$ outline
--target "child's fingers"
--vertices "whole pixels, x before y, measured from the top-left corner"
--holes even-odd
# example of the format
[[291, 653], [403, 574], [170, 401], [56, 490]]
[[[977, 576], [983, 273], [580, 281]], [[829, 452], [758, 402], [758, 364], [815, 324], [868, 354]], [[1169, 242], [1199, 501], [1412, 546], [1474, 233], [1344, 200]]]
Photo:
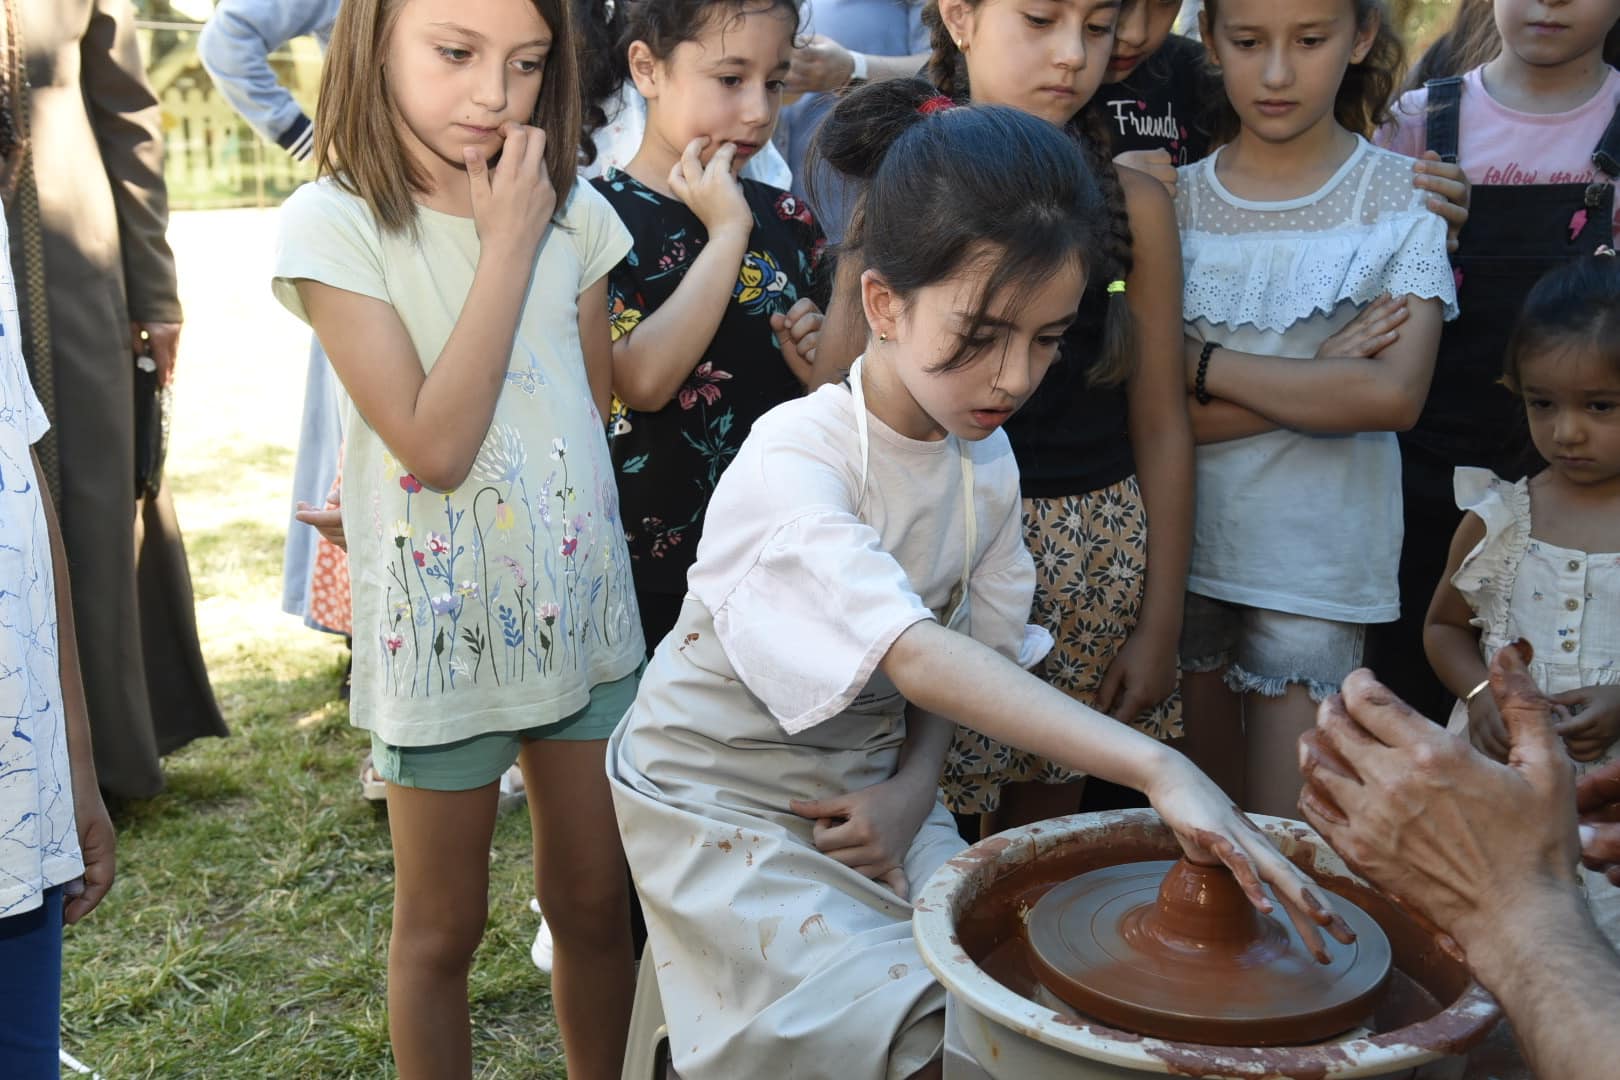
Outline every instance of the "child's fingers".
[[676, 166], [688, 186], [695, 186], [702, 178], [704, 170], [701, 160], [701, 152], [708, 144], [710, 140], [708, 136], [698, 136], [687, 144]]
[[712, 157], [706, 172], [715, 175], [729, 175], [732, 171], [737, 149], [735, 143], [725, 142]]
[[549, 182], [549, 175], [546, 171], [544, 161], [546, 134], [543, 130], [536, 127], [525, 127], [525, 132], [527, 137], [524, 150], [523, 167], [523, 175], [542, 178]]
[[463, 154], [467, 172], [475, 216], [488, 205], [491, 193], [491, 186], [486, 159], [477, 147], [464, 147]]

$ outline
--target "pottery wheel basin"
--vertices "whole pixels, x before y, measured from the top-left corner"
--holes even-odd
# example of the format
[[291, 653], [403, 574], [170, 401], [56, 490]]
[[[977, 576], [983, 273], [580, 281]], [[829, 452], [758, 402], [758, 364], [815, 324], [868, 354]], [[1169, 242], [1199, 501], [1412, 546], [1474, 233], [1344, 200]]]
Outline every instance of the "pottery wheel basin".
[[1381, 928], [1357, 906], [1341, 899], [1335, 906], [1357, 937], [1347, 945], [1323, 935], [1330, 960], [1325, 965], [1313, 957], [1269, 888], [1273, 914], [1258, 912], [1226, 867], [1196, 865], [1183, 860], [1130, 863], [1091, 871], [1054, 886], [1030, 909], [1025, 925], [1031, 967], [1045, 986], [1077, 1010], [1117, 1027], [1157, 1037], [1223, 1045], [1262, 1046], [1318, 1042], [1365, 1023], [1389, 978], [1390, 946]]
[[[1094, 904], [1117, 929], [1126, 912], [1154, 904], [1168, 866], [1182, 854], [1173, 834], [1151, 810], [1127, 810], [1054, 819], [987, 837], [947, 863], [915, 893], [913, 929], [920, 955], [948, 993], [952, 1036], [984, 1074], [1002, 1080], [1119, 1080], [1151, 1074], [1256, 1080], [1298, 1076], [1321, 1080], [1454, 1080], [1462, 1075], [1463, 1055], [1490, 1032], [1502, 1016], [1494, 999], [1473, 980], [1456, 945], [1422, 926], [1355, 876], [1318, 836], [1302, 823], [1256, 816], [1255, 823], [1358, 931], [1357, 944], [1327, 967], [1340, 973], [1302, 1012], [1326, 1012], [1340, 993], [1344, 1012], [1318, 1028], [1275, 1013], [1278, 999], [1290, 996], [1272, 986], [1268, 1008], [1285, 1030], [1269, 1033], [1250, 1029], [1227, 1045], [1212, 1043], [1204, 1030], [1178, 1036], [1143, 1016], [1144, 1000], [1127, 1001], [1124, 1015], [1091, 1001], [1078, 1008], [1071, 989], [1037, 969], [1028, 934], [1050, 920], [1060, 944], [1041, 947], [1066, 976], [1101, 966], [1077, 962], [1073, 952], [1109, 936], [1097, 929], [1064, 929], [1064, 911], [1077, 901], [1056, 887], [1113, 867], [1121, 880], [1141, 879]], [[1210, 975], [1200, 1007], [1188, 1011], [1183, 995], [1169, 991], [1159, 997], [1159, 1013], [1191, 1012], [1196, 1022], [1210, 1021], [1210, 999], [1242, 997], [1230, 972]], [[1261, 943], [1236, 947], [1238, 956], [1275, 949], [1273, 930], [1261, 930]], [[1380, 940], [1387, 951], [1387, 977], [1380, 990], [1375, 975]], [[1136, 933], [1159, 932], [1159, 948], [1179, 934], [1141, 925], [1146, 913], [1137, 917]], [[1181, 945], [1207, 932], [1179, 926]], [[1353, 922], [1354, 906], [1380, 934]], [[1303, 951], [1300, 971], [1319, 966]], [[1053, 915], [1036, 917], [1048, 895]], [[1278, 904], [1279, 930], [1290, 935]]]

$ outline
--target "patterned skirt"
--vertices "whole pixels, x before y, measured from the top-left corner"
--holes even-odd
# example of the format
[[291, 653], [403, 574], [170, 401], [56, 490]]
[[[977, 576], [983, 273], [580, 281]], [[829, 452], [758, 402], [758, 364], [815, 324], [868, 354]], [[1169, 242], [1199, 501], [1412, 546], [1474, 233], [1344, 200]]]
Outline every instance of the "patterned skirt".
[[[1033, 618], [1050, 631], [1056, 644], [1044, 662], [1045, 680], [1087, 705], [1094, 705], [1110, 663], [1137, 623], [1146, 582], [1146, 515], [1135, 476], [1083, 495], [1023, 500], [1024, 537], [1037, 565]], [[1005, 745], [967, 728], [958, 728], [943, 769], [941, 788], [946, 805], [957, 814], [987, 813], [999, 808], [1002, 784], [1031, 780], [1057, 785], [1083, 777], [1047, 759]], [[1160, 741], [1182, 735], [1180, 690], [1131, 724]]]

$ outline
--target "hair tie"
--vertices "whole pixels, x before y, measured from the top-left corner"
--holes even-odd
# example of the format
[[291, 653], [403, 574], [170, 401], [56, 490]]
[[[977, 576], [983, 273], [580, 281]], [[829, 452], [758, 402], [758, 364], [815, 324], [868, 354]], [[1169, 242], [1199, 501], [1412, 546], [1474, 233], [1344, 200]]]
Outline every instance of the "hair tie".
[[926, 116], [934, 113], [941, 112], [956, 107], [956, 102], [949, 97], [940, 94], [936, 94], [923, 102], [916, 108], [919, 113]]
[[1117, 279], [1110, 282], [1105, 291], [1110, 295], [1115, 294], [1124, 294], [1127, 288], [1125, 279]]

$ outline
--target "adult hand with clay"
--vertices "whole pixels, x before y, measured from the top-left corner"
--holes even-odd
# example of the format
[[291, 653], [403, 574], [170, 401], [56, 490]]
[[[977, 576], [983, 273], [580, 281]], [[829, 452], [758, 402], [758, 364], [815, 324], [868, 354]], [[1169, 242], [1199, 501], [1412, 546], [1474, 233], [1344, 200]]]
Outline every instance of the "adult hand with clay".
[[1439, 926], [1461, 945], [1476, 977], [1501, 1000], [1535, 1074], [1576, 1080], [1608, 1076], [1620, 1054], [1620, 1032], [1610, 1020], [1615, 1001], [1620, 1001], [1620, 961], [1593, 924], [1573, 870], [1578, 851], [1572, 766], [1555, 729], [1555, 709], [1527, 672], [1528, 646], [1503, 648], [1490, 664], [1490, 686], [1508, 734], [1507, 762], [1492, 761], [1411, 709], [1365, 670], [1353, 672], [1319, 710], [1317, 727], [1299, 741], [1305, 785], [1299, 804], [1305, 817], [1358, 872]]
[[1612, 884], [1620, 888], [1620, 759], [1579, 778], [1576, 791], [1576, 804], [1580, 822], [1579, 831], [1583, 864], [1589, 869], [1604, 874]]

